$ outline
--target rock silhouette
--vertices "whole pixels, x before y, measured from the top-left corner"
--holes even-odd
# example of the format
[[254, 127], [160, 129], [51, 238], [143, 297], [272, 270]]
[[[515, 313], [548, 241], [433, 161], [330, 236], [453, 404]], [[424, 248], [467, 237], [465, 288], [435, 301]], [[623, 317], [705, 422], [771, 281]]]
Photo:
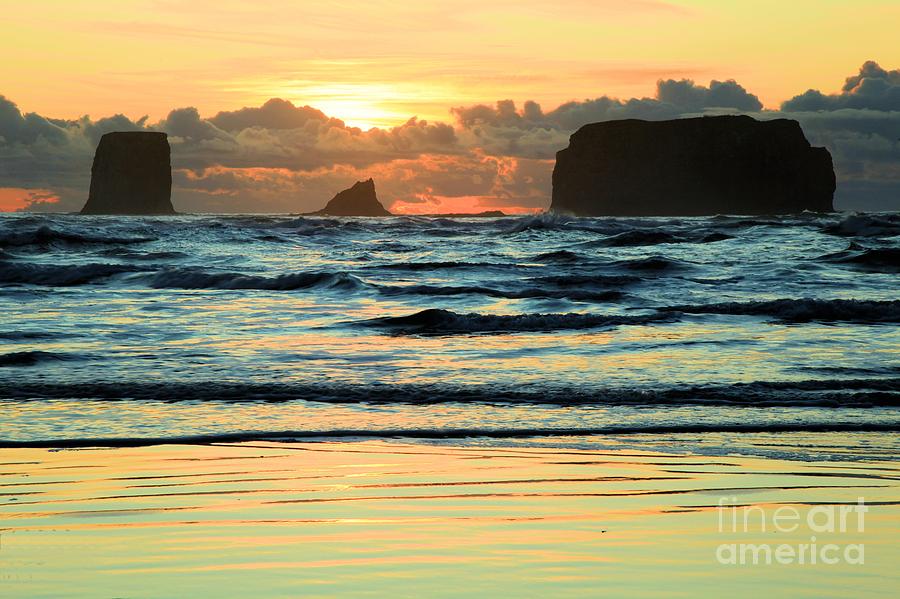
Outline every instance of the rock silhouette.
[[333, 199], [329, 201], [323, 209], [309, 214], [316, 215], [341, 216], [391, 216], [390, 212], [386, 210], [377, 198], [374, 182], [371, 178], [365, 181], [358, 181], [351, 187], [338, 193]]
[[552, 179], [553, 185], [551, 211], [590, 216], [693, 216], [723, 214], [785, 214], [805, 211], [828, 212], [833, 210], [833, 196], [836, 184], [831, 156], [825, 148], [811, 148], [798, 122], [785, 119], [758, 121], [748, 116], [718, 116], [663, 121], [619, 120], [585, 125], [571, 136], [569, 146], [558, 152]]
[[80, 213], [91, 214], [155, 215], [175, 213], [171, 200], [172, 178], [171, 174], [170, 147], [165, 133], [140, 131], [142, 132], [114, 132], [103, 134], [94, 155], [89, 197]]

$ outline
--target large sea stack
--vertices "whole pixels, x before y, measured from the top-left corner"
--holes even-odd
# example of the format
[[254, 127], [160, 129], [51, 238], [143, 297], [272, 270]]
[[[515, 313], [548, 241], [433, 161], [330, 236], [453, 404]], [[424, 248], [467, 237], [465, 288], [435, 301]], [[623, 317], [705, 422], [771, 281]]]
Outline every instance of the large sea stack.
[[374, 182], [371, 178], [365, 181], [356, 182], [351, 188], [341, 191], [320, 210], [309, 214], [317, 215], [340, 216], [391, 216], [390, 212], [386, 210], [377, 198]]
[[171, 174], [170, 147], [165, 132], [113, 132], [102, 135], [96, 151], [93, 163], [89, 197], [81, 213], [89, 214], [158, 215], [175, 213], [171, 200], [172, 178]]
[[835, 179], [831, 156], [825, 148], [811, 147], [797, 121], [784, 119], [758, 121], [748, 116], [718, 116], [663, 121], [620, 120], [584, 125], [570, 137], [570, 146], [558, 152], [552, 179], [553, 188], [551, 210], [585, 216], [693, 216], [723, 214], [785, 214], [805, 211], [828, 212], [833, 210]]

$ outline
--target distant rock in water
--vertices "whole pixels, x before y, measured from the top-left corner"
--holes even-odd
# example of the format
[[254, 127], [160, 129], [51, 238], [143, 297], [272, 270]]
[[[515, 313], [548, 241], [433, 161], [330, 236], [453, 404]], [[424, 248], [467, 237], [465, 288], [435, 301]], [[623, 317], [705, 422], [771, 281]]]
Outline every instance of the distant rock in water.
[[171, 173], [170, 148], [165, 132], [113, 132], [104, 134], [100, 140], [93, 161], [89, 198], [81, 213], [88, 214], [157, 215], [175, 213], [171, 200], [172, 177]]
[[508, 216], [505, 213], [499, 210], [490, 210], [476, 213], [447, 213], [425, 214], [421, 216], [424, 216], [438, 218], [468, 218], [472, 217], [485, 218], [495, 218]]
[[826, 148], [811, 148], [798, 122], [785, 119], [758, 121], [748, 116], [717, 116], [652, 122], [637, 120], [610, 121], [585, 125], [571, 136], [569, 147], [558, 152], [552, 179], [552, 211], [589, 216], [693, 216], [723, 214], [785, 214], [805, 211], [828, 212], [833, 211], [833, 197], [836, 185], [831, 156]]
[[321, 210], [308, 214], [317, 215], [340, 216], [391, 216], [390, 212], [386, 210], [377, 198], [374, 182], [371, 178], [365, 181], [356, 182], [351, 188], [341, 191]]

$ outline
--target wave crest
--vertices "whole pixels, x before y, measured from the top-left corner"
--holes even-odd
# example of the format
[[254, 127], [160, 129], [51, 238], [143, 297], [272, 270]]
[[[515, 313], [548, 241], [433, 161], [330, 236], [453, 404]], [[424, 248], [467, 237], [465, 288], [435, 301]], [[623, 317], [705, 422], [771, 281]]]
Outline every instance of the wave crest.
[[662, 311], [696, 314], [708, 314], [765, 316], [792, 323], [818, 322], [847, 322], [873, 324], [900, 322], [900, 300], [879, 301], [875, 300], [831, 299], [781, 299], [769, 301], [733, 302], [703, 305], [686, 305], [661, 308]]
[[11, 232], [0, 235], [0, 247], [46, 246], [55, 244], [76, 245], [124, 245], [151, 242], [157, 238], [145, 237], [124, 237], [96, 236], [72, 233], [54, 229], [46, 225], [43, 225], [32, 231]]
[[118, 274], [141, 271], [133, 266], [110, 264], [53, 265], [26, 263], [0, 263], [0, 284], [19, 284], [58, 287], [74, 286], [94, 283]]
[[900, 214], [880, 214], [878, 215], [853, 215], [846, 217], [838, 223], [824, 227], [824, 232], [834, 235], [853, 237], [887, 237], [900, 235]]
[[379, 328], [398, 334], [438, 335], [482, 333], [548, 332], [562, 330], [578, 330], [611, 327], [623, 325], [638, 325], [652, 322], [671, 321], [675, 319], [672, 315], [662, 314], [634, 316], [603, 315], [574, 313], [556, 314], [537, 314], [491, 315], [475, 313], [461, 314], [443, 309], [427, 309], [408, 316], [377, 318], [357, 323], [363, 326]]
[[150, 285], [155, 288], [196, 289], [249, 290], [253, 289], [260, 290], [286, 291], [315, 288], [320, 289], [332, 289], [353, 290], [361, 288], [365, 285], [361, 280], [349, 274], [341, 272], [331, 273], [322, 272], [294, 273], [270, 277], [229, 272], [211, 273], [195, 268], [165, 270], [157, 273], [150, 278]]

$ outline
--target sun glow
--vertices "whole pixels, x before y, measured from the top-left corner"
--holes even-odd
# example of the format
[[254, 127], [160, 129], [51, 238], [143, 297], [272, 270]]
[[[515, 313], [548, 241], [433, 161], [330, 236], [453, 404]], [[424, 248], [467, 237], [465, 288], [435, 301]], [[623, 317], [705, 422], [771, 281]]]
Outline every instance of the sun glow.
[[379, 84], [332, 84], [323, 85], [315, 84], [299, 85], [274, 93], [273, 97], [284, 97], [290, 99], [295, 105], [309, 105], [317, 108], [329, 116], [341, 119], [348, 125], [366, 130], [376, 127], [381, 128], [388, 128], [402, 124], [410, 118], [401, 94], [391, 86]]

